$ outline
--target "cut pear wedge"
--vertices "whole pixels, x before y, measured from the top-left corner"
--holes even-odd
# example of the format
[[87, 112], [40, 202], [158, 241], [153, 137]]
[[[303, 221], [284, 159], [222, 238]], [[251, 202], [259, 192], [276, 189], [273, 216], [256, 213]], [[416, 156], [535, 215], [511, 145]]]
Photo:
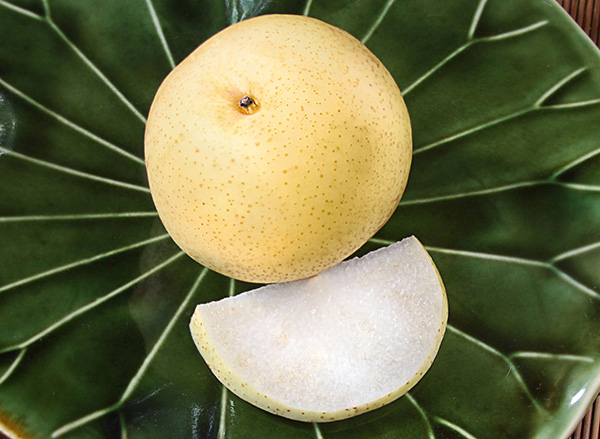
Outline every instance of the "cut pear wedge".
[[431, 257], [416, 238], [411, 237], [361, 257], [344, 262], [312, 278], [286, 283], [274, 284], [197, 307], [190, 323], [191, 333], [198, 349], [215, 376], [233, 393], [252, 404], [275, 414], [300, 421], [327, 422], [348, 418], [382, 406], [400, 397], [416, 384], [430, 367], [441, 343], [446, 327], [448, 311], [445, 289]]

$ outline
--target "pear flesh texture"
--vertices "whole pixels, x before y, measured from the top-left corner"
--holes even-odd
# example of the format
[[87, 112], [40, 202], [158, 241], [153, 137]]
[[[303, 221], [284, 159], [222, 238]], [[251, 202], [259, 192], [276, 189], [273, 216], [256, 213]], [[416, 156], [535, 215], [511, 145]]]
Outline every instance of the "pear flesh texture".
[[402, 241], [374, 251], [362, 257], [343, 262], [312, 278], [291, 282], [268, 285], [236, 296], [197, 306], [190, 325], [192, 336], [201, 354], [216, 377], [231, 391], [243, 399], [265, 410], [295, 420], [325, 422], [348, 418], [384, 405], [398, 398], [415, 385], [431, 365], [441, 343], [447, 322], [447, 301], [444, 286], [431, 257], [416, 238], [410, 237]]

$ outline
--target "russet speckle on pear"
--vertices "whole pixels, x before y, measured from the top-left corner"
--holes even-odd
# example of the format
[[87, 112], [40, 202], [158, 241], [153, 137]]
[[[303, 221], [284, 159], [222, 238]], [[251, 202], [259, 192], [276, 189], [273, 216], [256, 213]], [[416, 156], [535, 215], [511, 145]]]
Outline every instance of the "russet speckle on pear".
[[395, 81], [378, 59], [361, 43], [343, 30], [312, 18], [288, 15], [266, 15], [231, 25], [202, 44], [170, 73], [158, 90], [150, 111], [145, 136], [146, 163], [151, 191], [160, 218], [175, 242], [196, 261], [218, 272], [240, 280], [265, 283], [288, 281], [312, 276], [340, 262], [367, 241], [392, 215], [406, 186], [412, 153], [411, 129], [406, 107]]

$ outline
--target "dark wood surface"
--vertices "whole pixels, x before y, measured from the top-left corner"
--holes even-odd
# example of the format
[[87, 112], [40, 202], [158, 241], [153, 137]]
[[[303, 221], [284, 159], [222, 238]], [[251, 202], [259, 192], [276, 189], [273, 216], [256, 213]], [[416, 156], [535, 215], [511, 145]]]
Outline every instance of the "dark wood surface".
[[[595, 44], [600, 47], [600, 0], [557, 0], [559, 3], [579, 25]], [[571, 437], [571, 439], [599, 439], [600, 435], [600, 397], [598, 397], [582, 421], [577, 427]]]
[[[579, 25], [595, 44], [600, 47], [600, 0], [557, 0], [569, 14]], [[600, 439], [600, 397], [598, 397], [572, 435], [570, 439]]]
[[598, 439], [600, 435], [600, 397], [598, 397], [595, 402], [582, 421], [577, 427], [570, 439]]
[[563, 7], [580, 26], [598, 47], [600, 41], [600, 0], [557, 0]]

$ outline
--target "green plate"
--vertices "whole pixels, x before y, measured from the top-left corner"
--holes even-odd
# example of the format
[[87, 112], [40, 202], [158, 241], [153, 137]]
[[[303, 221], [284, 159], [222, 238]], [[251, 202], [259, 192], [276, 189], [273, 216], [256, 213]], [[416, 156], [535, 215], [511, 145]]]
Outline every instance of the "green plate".
[[[600, 53], [553, 0], [311, 0], [307, 3], [279, 0], [0, 0], [0, 430], [12, 438], [329, 439], [563, 438], [574, 428], [600, 388]], [[200, 358], [186, 328], [195, 304], [221, 298], [253, 287], [206, 270], [183, 255], [166, 234], [156, 214], [147, 186], [143, 158], [144, 120], [157, 87], [171, 68], [203, 41], [230, 23], [259, 14], [275, 12], [308, 14], [348, 30], [366, 43], [391, 71], [405, 95], [414, 128], [414, 163], [406, 193], [391, 221], [359, 252], [364, 252], [414, 234], [428, 247], [444, 279], [449, 294], [450, 326], [432, 370], [410, 393], [385, 408], [345, 421], [328, 424], [306, 424], [283, 419], [254, 408], [223, 389]]]

